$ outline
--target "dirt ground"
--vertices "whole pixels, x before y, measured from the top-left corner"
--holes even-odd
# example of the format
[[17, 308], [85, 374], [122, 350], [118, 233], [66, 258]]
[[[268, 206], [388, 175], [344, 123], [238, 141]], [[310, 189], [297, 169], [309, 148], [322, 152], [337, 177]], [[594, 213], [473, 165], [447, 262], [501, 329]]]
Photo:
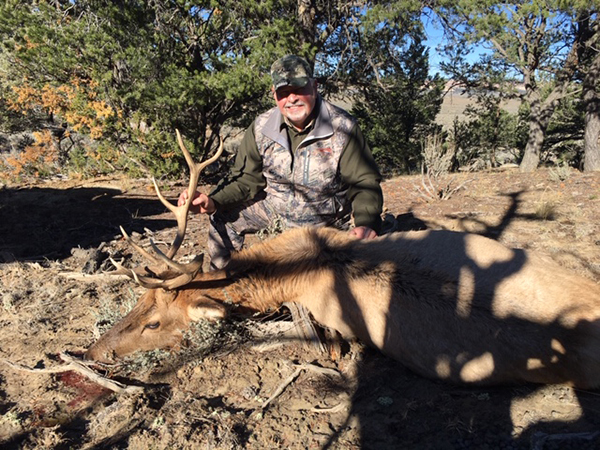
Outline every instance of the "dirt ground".
[[[141, 392], [116, 394], [99, 386], [76, 372], [48, 372], [62, 366], [61, 351], [78, 356], [120, 315], [126, 312], [143, 290], [130, 281], [103, 274], [110, 266], [105, 256], [131, 256], [131, 251], [120, 237], [119, 224], [146, 243], [149, 234], [157, 241], [171, 242], [175, 222], [157, 200], [148, 182], [107, 179], [45, 182], [32, 185], [4, 186], [0, 193], [0, 448], [98, 449], [103, 448], [142, 449], [204, 448], [209, 449], [322, 449], [600, 449], [600, 393], [572, 389], [564, 385], [467, 388], [422, 378], [395, 362], [355, 342], [344, 345], [341, 357], [334, 359], [303, 342], [273, 338], [273, 326], [289, 326], [287, 314], [250, 320], [231, 319], [215, 325], [200, 324], [188, 335], [186, 347], [177, 352], [152, 352], [134, 356], [103, 372], [108, 378], [144, 388]], [[534, 174], [522, 174], [515, 170], [455, 174], [451, 187], [463, 186], [447, 200], [432, 200], [425, 195], [419, 176], [398, 177], [384, 182], [386, 213], [396, 217], [402, 229], [424, 227], [463, 230], [486, 234], [510, 246], [530, 249], [549, 256], [575, 271], [600, 283], [600, 176], [541, 169]], [[180, 257], [203, 252], [206, 232], [206, 218], [193, 218]], [[164, 187], [172, 196], [184, 187], [179, 183]], [[258, 335], [262, 328], [272, 330], [266, 335]], [[450, 186], [450, 180], [442, 180], [440, 187]]]

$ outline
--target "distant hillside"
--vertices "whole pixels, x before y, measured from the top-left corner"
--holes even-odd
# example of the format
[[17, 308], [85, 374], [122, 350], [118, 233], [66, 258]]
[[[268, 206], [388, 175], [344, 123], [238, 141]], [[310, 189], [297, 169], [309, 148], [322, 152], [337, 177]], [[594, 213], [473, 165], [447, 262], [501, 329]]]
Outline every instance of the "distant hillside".
[[[465, 120], [464, 110], [468, 105], [473, 103], [473, 100], [468, 97], [460, 88], [454, 88], [449, 91], [444, 98], [441, 110], [435, 121], [445, 128], [450, 127], [454, 121], [455, 117], [457, 117], [461, 120]], [[503, 109], [513, 114], [517, 112], [521, 101], [516, 100], [512, 100], [503, 105]], [[349, 111], [351, 110], [353, 104], [346, 99], [335, 98], [330, 99], [333, 103]]]
[[[468, 105], [473, 103], [473, 100], [468, 97], [462, 90], [456, 88], [449, 91], [444, 98], [441, 110], [436, 118], [436, 122], [440, 124], [445, 128], [450, 127], [454, 121], [455, 117], [457, 117], [461, 120], [465, 120], [464, 110]], [[503, 105], [503, 109], [512, 114], [517, 112], [520, 104], [520, 100], [511, 100]]]

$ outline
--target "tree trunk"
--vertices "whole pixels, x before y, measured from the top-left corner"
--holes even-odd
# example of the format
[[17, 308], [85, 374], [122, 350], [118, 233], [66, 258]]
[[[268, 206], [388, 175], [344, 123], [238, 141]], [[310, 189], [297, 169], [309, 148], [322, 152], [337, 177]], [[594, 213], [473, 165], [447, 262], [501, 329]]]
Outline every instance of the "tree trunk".
[[529, 128], [528, 139], [523, 158], [520, 165], [520, 172], [531, 172], [537, 169], [539, 162], [542, 147], [545, 137], [545, 133], [554, 108], [549, 105], [542, 107], [538, 101], [532, 104], [529, 122]]
[[587, 111], [585, 118], [584, 152], [584, 163], [583, 168], [585, 172], [600, 171], [600, 147], [598, 143], [598, 140], [600, 136], [600, 99], [596, 98], [594, 102], [593, 111]]
[[[528, 139], [522, 162], [520, 163], [520, 172], [532, 172], [539, 166], [539, 160], [547, 129], [558, 103], [559, 99], [566, 97], [567, 84], [563, 83], [562, 85], [556, 86], [543, 102], [536, 98], [532, 101], [529, 122], [529, 132]], [[535, 97], [539, 96], [538, 92]]]
[[298, 37], [302, 42], [300, 47], [306, 48], [307, 45], [314, 48], [317, 37], [315, 17], [316, 17], [316, 8], [314, 0], [298, 0], [298, 22], [303, 35]]
[[529, 130], [528, 139], [523, 158], [520, 167], [520, 172], [533, 172], [538, 166], [541, 149], [544, 139], [544, 131], [537, 120], [531, 118], [529, 124]]
[[594, 171], [600, 171], [600, 147], [598, 141], [600, 134], [600, 99], [596, 89], [597, 83], [600, 78], [600, 53], [597, 53], [584, 78], [583, 83], [583, 99], [585, 107], [584, 157], [583, 169], [587, 172]]
[[531, 100], [531, 113], [529, 123], [529, 135], [523, 159], [520, 166], [521, 172], [531, 172], [537, 168], [546, 131], [559, 100], [569, 95], [569, 85], [579, 65], [579, 57], [581, 42], [586, 39], [589, 23], [586, 15], [583, 19], [578, 18], [578, 26], [573, 43], [566, 58], [563, 66], [558, 72], [555, 78], [555, 87], [542, 103], [540, 96], [540, 91], [532, 86], [531, 79], [534, 72], [530, 70], [526, 77], [526, 84], [531, 90], [528, 96]]

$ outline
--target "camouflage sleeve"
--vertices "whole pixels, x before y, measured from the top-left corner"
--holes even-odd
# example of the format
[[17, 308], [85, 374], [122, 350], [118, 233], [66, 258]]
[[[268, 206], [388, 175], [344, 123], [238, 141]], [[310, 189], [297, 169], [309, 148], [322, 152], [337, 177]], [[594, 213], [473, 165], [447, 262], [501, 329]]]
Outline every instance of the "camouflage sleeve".
[[263, 176], [262, 171], [262, 160], [257, 147], [254, 131], [254, 123], [246, 130], [246, 131], [238, 149], [234, 163], [228, 176], [216, 186], [216, 188], [210, 193], [210, 197], [221, 207], [226, 208], [250, 200], [266, 187], [266, 181]]
[[369, 147], [358, 125], [352, 129], [348, 142], [343, 151], [340, 161], [340, 174], [342, 182], [349, 187], [347, 195], [352, 205], [352, 210], [355, 226], [367, 226], [379, 233], [381, 228], [381, 216], [383, 205], [383, 196], [381, 188], [382, 177], [376, 164]]

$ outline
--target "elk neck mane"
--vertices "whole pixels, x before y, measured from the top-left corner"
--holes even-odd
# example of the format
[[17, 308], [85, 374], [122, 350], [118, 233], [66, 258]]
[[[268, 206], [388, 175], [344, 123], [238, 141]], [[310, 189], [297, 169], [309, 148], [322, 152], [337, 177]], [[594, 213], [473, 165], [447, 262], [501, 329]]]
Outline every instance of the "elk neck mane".
[[225, 293], [226, 300], [262, 312], [277, 308], [285, 301], [290, 301], [305, 289], [315, 287], [323, 277], [329, 277], [337, 270], [344, 270], [346, 274], [354, 273], [359, 277], [360, 267], [366, 261], [356, 261], [353, 255], [359, 240], [337, 230], [325, 228], [297, 228], [289, 231], [282, 235], [234, 254], [224, 270], [228, 277], [220, 284]]
[[[252, 310], [263, 312], [279, 308], [283, 302], [292, 301], [305, 294], [306, 290], [321, 291], [332, 285], [335, 276], [349, 284], [352, 280], [368, 280], [376, 285], [392, 285], [396, 277], [409, 278], [413, 276], [420, 277], [439, 278], [440, 274], [415, 267], [409, 253], [399, 252], [391, 260], [380, 255], [384, 246], [394, 245], [393, 241], [388, 241], [384, 244], [373, 246], [371, 242], [357, 239], [344, 232], [329, 228], [297, 228], [277, 237], [232, 255], [231, 260], [219, 275], [209, 273], [200, 275], [196, 280], [220, 280], [217, 284], [200, 282], [201, 289], [212, 288], [210, 296], [240, 305]], [[219, 289], [224, 292], [219, 294]]]

